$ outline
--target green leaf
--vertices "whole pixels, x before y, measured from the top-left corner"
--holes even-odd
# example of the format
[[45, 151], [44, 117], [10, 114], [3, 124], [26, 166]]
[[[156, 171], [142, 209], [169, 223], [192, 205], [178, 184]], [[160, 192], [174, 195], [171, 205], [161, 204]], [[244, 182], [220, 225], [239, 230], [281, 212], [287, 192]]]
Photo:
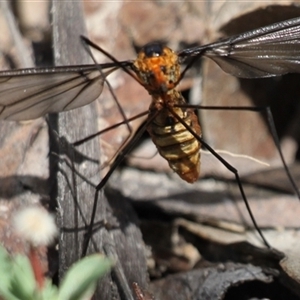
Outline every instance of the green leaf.
[[10, 257], [6, 250], [2, 247], [0, 247], [0, 294], [4, 300], [29, 300], [33, 299], [38, 300], [34, 296], [35, 282], [31, 267], [27, 257], [18, 255], [14, 257]]
[[4, 288], [5, 289], [9, 287], [10, 285], [10, 280], [12, 272], [12, 262], [10, 257], [5, 249], [1, 246], [0, 247], [0, 288]]
[[11, 281], [13, 274], [13, 261], [7, 252], [4, 247], [0, 246], [0, 293], [1, 299], [10, 300], [21, 300], [15, 296], [14, 295], [11, 291]]
[[36, 297], [36, 283], [32, 268], [30, 262], [26, 256], [17, 255], [13, 259], [14, 263], [13, 264], [13, 274], [11, 280], [11, 291], [14, 295], [20, 299], [25, 300], [38, 300]]
[[24, 300], [19, 298], [18, 298], [13, 295], [13, 294], [8, 291], [1, 290], [0, 293], [0, 299], [3, 300], [1, 299], [6, 300]]
[[103, 275], [109, 271], [112, 265], [112, 261], [103, 256], [98, 254], [96, 254], [86, 257], [75, 264], [71, 268], [67, 273], [60, 287], [59, 293], [58, 300], [78, 300], [82, 299], [88, 295], [92, 295], [96, 287], [97, 280]]
[[58, 298], [58, 288], [54, 285], [51, 284], [53, 283], [49, 280], [47, 280], [46, 279], [45, 284], [41, 292], [41, 299], [46, 300], [57, 300]]
[[18, 298], [11, 293], [8, 289], [2, 289], [0, 286], [0, 299], [11, 300], [24, 300], [19, 298]]

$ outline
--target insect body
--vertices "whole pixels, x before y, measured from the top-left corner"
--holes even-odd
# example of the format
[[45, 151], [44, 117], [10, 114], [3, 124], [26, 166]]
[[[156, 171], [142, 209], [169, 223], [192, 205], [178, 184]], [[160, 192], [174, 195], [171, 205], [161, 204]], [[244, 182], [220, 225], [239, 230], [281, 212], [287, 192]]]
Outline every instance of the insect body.
[[186, 103], [182, 95], [175, 88], [180, 79], [180, 69], [179, 60], [177, 54], [170, 49], [161, 45], [156, 43], [147, 45], [142, 49], [133, 65], [133, 69], [141, 83], [148, 91], [152, 97], [152, 101], [149, 111], [148, 120], [152, 120], [147, 127], [149, 133], [161, 156], [167, 160], [171, 168], [184, 180], [190, 183], [194, 182], [198, 179], [200, 172], [200, 150], [201, 144], [185, 126], [191, 127], [197, 135], [201, 135], [201, 129], [196, 115], [193, 110], [187, 108], [175, 107], [175, 105], [184, 105]]
[[[142, 116], [148, 115], [146, 126], [161, 155], [168, 160], [170, 166], [182, 178], [188, 182], [194, 182], [198, 178], [200, 170], [200, 157], [199, 150], [202, 144], [234, 174], [244, 201], [255, 228], [264, 241], [268, 245], [254, 218], [246, 198], [237, 170], [228, 163], [208, 145], [201, 139], [201, 130], [197, 118], [192, 109], [197, 107], [185, 104], [183, 97], [175, 88], [195, 59], [204, 56], [211, 58], [226, 72], [237, 77], [250, 78], [256, 78], [276, 76], [294, 72], [300, 74], [300, 17], [260, 28], [206, 45], [185, 49], [176, 54], [168, 48], [153, 44], [144, 47], [136, 60], [118, 61], [111, 55], [85, 38], [81, 37], [85, 44], [97, 49], [111, 59], [113, 63], [76, 66], [71, 66], [55, 68], [29, 69], [0, 72], [0, 119], [25, 120], [39, 117], [50, 112], [59, 112], [86, 105], [97, 99], [101, 93], [107, 76], [116, 69], [121, 68], [144, 86], [152, 97], [152, 102], [149, 112], [145, 112], [103, 130], [104, 132]], [[91, 219], [89, 232], [91, 236], [94, 223], [99, 192], [105, 184], [114, 170], [127, 152], [123, 152], [123, 157], [118, 157], [102, 180], [96, 187], [95, 199]], [[279, 146], [278, 149], [286, 172], [299, 198], [300, 194], [296, 185], [286, 165]], [[180, 74], [180, 64], [188, 58], [193, 59]], [[276, 131], [271, 129], [275, 141], [277, 140]], [[267, 110], [269, 121], [272, 114]], [[137, 136], [141, 136], [141, 130]]]

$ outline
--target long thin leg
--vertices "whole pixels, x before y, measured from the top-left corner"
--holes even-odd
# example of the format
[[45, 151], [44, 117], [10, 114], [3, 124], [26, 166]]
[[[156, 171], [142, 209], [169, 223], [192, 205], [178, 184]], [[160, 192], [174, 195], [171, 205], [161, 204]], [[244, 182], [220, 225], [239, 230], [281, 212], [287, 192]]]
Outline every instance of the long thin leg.
[[[284, 169], [289, 180], [299, 200], [300, 200], [300, 191], [288, 167], [284, 157], [281, 149], [278, 135], [276, 129], [272, 113], [270, 107], [262, 107], [240, 106], [230, 106], [226, 107], [218, 106], [208, 106], [188, 105], [184, 105], [185, 108], [186, 107], [194, 109], [218, 110], [231, 110], [256, 112], [261, 112], [266, 114], [266, 118], [269, 128], [271, 134], [276, 148], [278, 152], [283, 165]], [[183, 107], [183, 106], [177, 106], [179, 107]]]
[[156, 112], [156, 113], [151, 116], [151, 118], [148, 118], [147, 122], [139, 129], [134, 138], [130, 142], [119, 154], [117, 158], [113, 163], [109, 171], [108, 172], [101, 181], [96, 187], [96, 189], [92, 211], [90, 223], [86, 236], [83, 247], [83, 251], [82, 256], [85, 256], [87, 251], [88, 245], [92, 235], [95, 218], [96, 211], [98, 203], [99, 194], [101, 190], [105, 185], [114, 171], [120, 164], [124, 159], [126, 156], [133, 148], [141, 137], [145, 131], [146, 129], [156, 116], [158, 115], [159, 111]]
[[255, 219], [251, 209], [248, 202], [247, 198], [242, 185], [240, 177], [237, 170], [216, 152], [199, 136], [194, 132], [192, 128], [185, 123], [174, 111], [171, 111], [174, 116], [190, 133], [216, 157], [228, 170], [234, 174], [239, 187], [240, 192], [242, 196], [244, 202], [253, 224], [256, 230], [262, 239], [265, 245], [269, 248], [271, 248], [271, 247], [262, 233]]
[[80, 35], [80, 39], [83, 46], [86, 51], [90, 56], [94, 62], [100, 73], [104, 79], [104, 81], [106, 84], [117, 106], [119, 111], [121, 114], [123, 118], [123, 124], [126, 125], [129, 132], [128, 136], [125, 139], [121, 144], [119, 148], [116, 152], [117, 154], [127, 143], [131, 137], [133, 131], [129, 121], [126, 115], [115, 94], [111, 85], [107, 79], [101, 67], [97, 62], [90, 48], [91, 47], [101, 52], [111, 59], [112, 61], [116, 63], [116, 67], [115, 69], [121, 68], [128, 74], [136, 80], [138, 81], [137, 77], [132, 74], [127, 68], [127, 67], [122, 65], [122, 63], [117, 60], [107, 52], [92, 42], [88, 39]]
[[142, 117], [148, 114], [148, 111], [145, 111], [141, 113], [132, 117], [117, 123], [104, 129], [81, 140], [77, 141], [72, 144], [74, 146], [78, 146], [98, 136], [102, 134], [118, 127], [125, 124], [125, 123], [130, 122], [137, 119]]

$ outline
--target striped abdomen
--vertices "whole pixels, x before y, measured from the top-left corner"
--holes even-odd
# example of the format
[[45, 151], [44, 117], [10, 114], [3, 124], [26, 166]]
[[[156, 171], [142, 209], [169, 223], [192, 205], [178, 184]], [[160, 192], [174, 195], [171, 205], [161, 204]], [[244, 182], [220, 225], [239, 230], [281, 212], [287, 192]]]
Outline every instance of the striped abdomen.
[[[194, 182], [199, 178], [200, 172], [200, 151], [201, 145], [199, 141], [187, 130], [185, 126], [176, 119], [172, 113], [173, 111], [199, 136], [201, 136], [201, 130], [198, 119], [194, 111], [190, 109], [178, 108], [166, 105], [166, 101], [161, 99], [155, 99], [154, 96], [149, 117], [159, 110], [159, 114], [154, 119], [147, 129], [161, 156], [167, 160], [172, 170], [173, 170], [184, 180], [190, 183]], [[182, 103], [183, 97], [176, 91], [176, 95], [180, 97], [180, 99], [177, 104]], [[159, 105], [156, 104], [158, 100]]]

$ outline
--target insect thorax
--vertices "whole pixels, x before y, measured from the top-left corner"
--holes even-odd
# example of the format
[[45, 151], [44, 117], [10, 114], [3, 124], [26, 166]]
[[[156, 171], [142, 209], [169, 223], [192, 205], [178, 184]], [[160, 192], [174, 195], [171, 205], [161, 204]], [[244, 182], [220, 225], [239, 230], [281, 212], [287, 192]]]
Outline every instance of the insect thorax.
[[139, 52], [138, 56], [133, 65], [133, 69], [141, 83], [147, 89], [150, 94], [161, 93], [165, 93], [169, 90], [174, 88], [177, 85], [180, 78], [180, 66], [177, 54], [169, 48], [167, 47], [158, 48], [158, 50], [154, 47], [149, 49], [151, 45], [146, 46]]

